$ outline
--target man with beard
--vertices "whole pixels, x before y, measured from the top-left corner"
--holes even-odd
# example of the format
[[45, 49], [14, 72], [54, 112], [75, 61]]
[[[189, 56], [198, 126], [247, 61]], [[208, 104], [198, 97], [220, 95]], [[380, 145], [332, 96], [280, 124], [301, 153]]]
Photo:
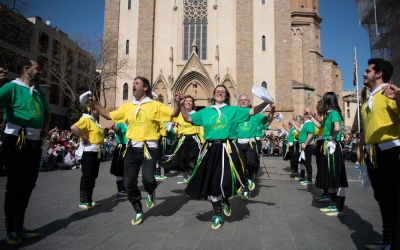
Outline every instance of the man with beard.
[[6, 110], [7, 122], [3, 138], [5, 164], [7, 176], [7, 180], [4, 206], [6, 230], [6, 243], [10, 245], [17, 245], [22, 243], [21, 238], [35, 238], [41, 235], [39, 232], [25, 228], [24, 223], [25, 212], [28, 205], [31, 194], [37, 180], [41, 158], [42, 148], [42, 137], [48, 134], [50, 119], [50, 109], [45, 96], [41, 89], [35, 86], [39, 79], [40, 70], [38, 64], [34, 61], [26, 59], [20, 62], [17, 67], [19, 78], [3, 85], [0, 89], [0, 108]]
[[[254, 174], [257, 169], [257, 152], [256, 145], [255, 134], [257, 127], [261, 124], [271, 123], [274, 116], [275, 109], [275, 105], [271, 103], [271, 110], [269, 115], [265, 116], [260, 113], [251, 116], [249, 121], [243, 122], [238, 124], [236, 134], [237, 142], [238, 142], [237, 146], [242, 160], [245, 167], [245, 187], [242, 192], [241, 197], [244, 200], [248, 200], [249, 196], [249, 191], [255, 190]], [[246, 94], [239, 95], [239, 106], [243, 108], [248, 108], [251, 106], [250, 99]]]
[[[389, 99], [383, 91], [386, 91], [387, 85], [393, 73], [393, 67], [390, 62], [379, 58], [368, 59], [368, 66], [363, 75], [364, 79], [364, 86], [369, 87], [369, 97], [364, 100], [361, 110], [361, 114], [363, 125], [363, 130], [360, 136], [360, 143], [358, 147], [357, 154], [358, 160], [364, 160], [364, 154], [367, 154], [365, 160], [375, 199], [378, 203], [380, 208], [383, 225], [383, 233], [381, 242], [365, 245], [366, 249], [384, 249], [390, 246], [398, 236], [400, 232], [394, 233], [396, 216], [396, 205], [398, 201], [398, 197], [399, 165], [400, 141], [399, 139], [400, 129], [398, 122], [399, 108], [395, 100]], [[399, 246], [392, 246], [392, 249], [399, 249]]]
[[152, 100], [150, 81], [146, 78], [138, 76], [134, 80], [132, 88], [134, 99], [131, 103], [127, 103], [119, 107], [117, 110], [110, 112], [104, 108], [92, 97], [88, 98], [89, 103], [94, 106], [105, 119], [111, 120], [115, 123], [124, 122], [128, 124], [126, 135], [127, 140], [128, 140], [124, 163], [124, 183], [127, 193], [127, 197], [136, 212], [136, 216], [132, 220], [132, 225], [137, 225], [141, 224], [143, 220], [142, 199], [141, 192], [138, 186], [138, 178], [140, 169], [142, 166], [142, 180], [144, 188], [147, 193], [146, 198], [146, 206], [150, 209], [154, 207], [156, 202], [155, 190], [158, 186], [155, 178], [157, 157], [158, 153], [158, 144], [160, 123], [171, 121], [172, 117], [178, 117], [180, 107], [177, 101], [174, 110], [159, 102]]

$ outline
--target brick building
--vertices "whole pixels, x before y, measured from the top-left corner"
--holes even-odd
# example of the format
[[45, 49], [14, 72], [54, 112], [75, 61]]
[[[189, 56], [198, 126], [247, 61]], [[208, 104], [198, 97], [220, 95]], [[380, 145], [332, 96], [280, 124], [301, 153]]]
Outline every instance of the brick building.
[[[304, 107], [311, 107], [314, 111], [316, 103], [326, 91], [333, 91], [342, 96], [342, 78], [336, 62], [332, 60], [324, 60], [321, 53], [320, 36], [320, 24], [322, 20], [319, 15], [318, 0], [178, 0], [157, 1], [153, 0], [105, 0], [104, 35], [114, 37], [115, 47], [119, 49], [115, 59], [127, 58], [135, 65], [129, 74], [132, 78], [109, 78], [105, 83], [107, 108], [112, 111], [124, 103], [132, 100], [131, 85], [133, 77], [140, 75], [146, 77], [151, 81], [153, 90], [165, 104], [172, 105], [173, 92], [182, 91], [195, 97], [197, 107], [209, 106], [214, 87], [221, 84], [227, 86], [232, 96], [232, 105], [236, 105], [238, 96], [243, 93], [251, 95], [251, 86], [258, 86], [265, 82], [270, 93], [275, 99], [278, 110], [282, 112], [287, 120], [301, 113]], [[252, 101], [257, 105], [261, 101], [257, 99]]]

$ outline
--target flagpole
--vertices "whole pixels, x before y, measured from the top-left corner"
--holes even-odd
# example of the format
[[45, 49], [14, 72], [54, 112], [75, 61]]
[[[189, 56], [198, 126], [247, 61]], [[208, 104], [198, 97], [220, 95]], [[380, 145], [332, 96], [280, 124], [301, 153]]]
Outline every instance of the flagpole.
[[359, 95], [358, 78], [358, 71], [356, 52], [356, 47], [354, 47], [355, 54], [356, 68], [356, 80], [357, 96], [357, 120], [358, 128], [358, 132], [360, 132], [360, 112], [359, 99]]

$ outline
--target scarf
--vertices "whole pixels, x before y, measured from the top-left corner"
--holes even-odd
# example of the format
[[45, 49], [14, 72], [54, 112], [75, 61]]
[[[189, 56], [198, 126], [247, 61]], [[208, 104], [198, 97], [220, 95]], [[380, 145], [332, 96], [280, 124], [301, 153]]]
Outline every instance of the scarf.
[[35, 89], [35, 84], [34, 84], [30, 87], [19, 79], [19, 78], [14, 79], [16, 80], [10, 81], [13, 83], [25, 88], [28, 88], [30, 91], [30, 95], [32, 95], [34, 90], [35, 91], [38, 93], [40, 92]]
[[145, 103], [153, 102], [153, 100], [151, 98], [148, 97], [144, 98], [141, 102], [137, 101], [136, 97], [132, 102], [133, 104], [137, 104], [138, 106], [135, 113], [135, 117], [136, 117], [141, 108], [141, 105]]
[[82, 117], [85, 117], [90, 119], [96, 123], [96, 125], [100, 127], [101, 129], [102, 127], [97, 121], [94, 117], [88, 114], [84, 114], [86, 113], [82, 114]]
[[220, 106], [212, 105], [209, 107], [215, 109], [218, 113], [218, 117], [221, 118], [221, 111], [220, 109], [228, 105], [225, 103], [221, 103], [223, 104], [218, 105]]
[[382, 87], [386, 86], [388, 84], [386, 83], [379, 85], [374, 91], [371, 92], [369, 89], [368, 92], [369, 96], [367, 106], [369, 107], [370, 111], [372, 111], [373, 99], [373, 95], [374, 95], [379, 91], [383, 88]]

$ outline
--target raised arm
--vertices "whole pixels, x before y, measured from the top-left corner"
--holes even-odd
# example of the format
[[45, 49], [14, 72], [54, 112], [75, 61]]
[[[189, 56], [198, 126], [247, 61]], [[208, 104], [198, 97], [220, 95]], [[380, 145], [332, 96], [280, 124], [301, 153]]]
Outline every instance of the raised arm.
[[111, 120], [110, 113], [109, 111], [102, 107], [100, 103], [96, 100], [95, 101], [95, 97], [93, 95], [88, 97], [88, 101], [99, 113], [102, 117], [108, 120]]
[[[250, 116], [252, 116], [261, 112], [267, 105], [267, 103], [266, 102], [262, 102], [262, 103], [258, 105], [251, 108], [250, 111]], [[271, 109], [272, 107], [273, 103], [272, 105], [271, 103]]]
[[177, 92], [175, 95], [176, 102], [176, 106], [179, 107], [183, 118], [187, 123], [192, 123], [192, 120], [189, 114], [184, 106], [184, 102], [185, 98], [183, 94], [181, 92]]
[[312, 114], [309, 108], [305, 108], [304, 110], [309, 119], [311, 120], [316, 127], [320, 129], [322, 127], [320, 122], [322, 121], [318, 121], [315, 117], [315, 115], [312, 115]]

